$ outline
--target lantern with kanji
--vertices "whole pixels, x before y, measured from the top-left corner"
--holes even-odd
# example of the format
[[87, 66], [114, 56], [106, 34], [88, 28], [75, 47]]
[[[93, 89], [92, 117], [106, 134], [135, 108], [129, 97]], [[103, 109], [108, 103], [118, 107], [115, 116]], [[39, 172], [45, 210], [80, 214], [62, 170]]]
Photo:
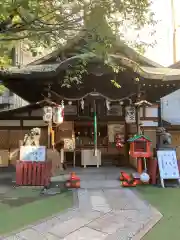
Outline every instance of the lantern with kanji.
[[56, 124], [61, 124], [63, 122], [64, 118], [64, 106], [62, 105], [57, 105], [53, 107], [53, 122]]
[[51, 106], [44, 106], [43, 111], [43, 120], [48, 123], [52, 121], [53, 111]]
[[126, 106], [125, 109], [125, 120], [127, 124], [135, 123], [136, 121], [136, 110], [134, 106]]
[[151, 144], [152, 146], [152, 141], [150, 139], [143, 135], [135, 135], [135, 136], [129, 139], [128, 141], [130, 144], [130, 156], [136, 158], [147, 158], [152, 156], [152, 149]]

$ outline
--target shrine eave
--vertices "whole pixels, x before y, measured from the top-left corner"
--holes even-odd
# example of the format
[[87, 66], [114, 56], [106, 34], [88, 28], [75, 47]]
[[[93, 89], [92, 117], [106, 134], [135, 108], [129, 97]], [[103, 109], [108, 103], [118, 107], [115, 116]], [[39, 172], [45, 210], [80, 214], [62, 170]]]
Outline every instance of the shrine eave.
[[[127, 45], [124, 41], [118, 38], [117, 37], [113, 45], [115, 49], [115, 52], [117, 55], [120, 54], [127, 58], [132, 60], [144, 66], [154, 67], [159, 68], [163, 67], [163, 66], [151, 60], [140, 54], [132, 48]], [[82, 31], [84, 32], [80, 32], [75, 38], [69, 40], [66, 45], [62, 46], [61, 48], [54, 51], [28, 64], [29, 65], [37, 65], [52, 62], [56, 61], [63, 53], [63, 56], [66, 55], [66, 50], [74, 49], [76, 45], [77, 46], [81, 46], [81, 40], [87, 39], [86, 38], [86, 31]]]
[[[46, 78], [46, 79], [51, 77], [56, 76], [62, 71], [68, 69], [69, 65], [73, 64], [79, 59], [88, 57], [92, 60], [93, 58], [93, 61], [98, 60], [96, 56], [92, 54], [91, 55], [87, 54], [80, 54], [75, 56], [74, 56], [67, 59], [61, 62], [57, 63], [47, 64], [33, 65], [29, 65], [18, 68], [19, 67], [14, 67], [4, 68], [0, 70], [0, 77], [2, 81], [4, 80], [22, 78], [20, 79], [27, 78]], [[168, 68], [164, 67], [160, 68], [149, 67], [141, 65], [121, 55], [116, 55], [110, 54], [109, 57], [116, 61], [116, 62], [122, 66], [129, 68], [139, 75], [141, 78], [149, 79], [167, 81], [173, 81], [180, 80], [180, 69], [176, 69]]]

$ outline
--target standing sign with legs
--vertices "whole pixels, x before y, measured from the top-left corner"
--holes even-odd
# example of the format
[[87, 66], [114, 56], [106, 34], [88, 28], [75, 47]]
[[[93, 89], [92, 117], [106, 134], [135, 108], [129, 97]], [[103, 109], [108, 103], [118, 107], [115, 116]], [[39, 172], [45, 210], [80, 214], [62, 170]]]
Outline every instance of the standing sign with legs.
[[180, 176], [177, 161], [176, 154], [176, 150], [172, 148], [166, 148], [164, 149], [158, 149], [157, 154], [159, 170], [160, 175], [161, 185], [163, 188], [165, 187], [164, 182], [164, 180], [175, 180], [177, 179], [180, 185]]

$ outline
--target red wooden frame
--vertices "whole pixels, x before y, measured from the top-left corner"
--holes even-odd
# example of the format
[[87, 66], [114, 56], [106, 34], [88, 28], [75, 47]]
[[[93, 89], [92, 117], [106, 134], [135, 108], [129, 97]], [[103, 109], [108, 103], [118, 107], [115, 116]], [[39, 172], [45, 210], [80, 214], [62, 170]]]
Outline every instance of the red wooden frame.
[[[138, 138], [136, 142], [136, 139], [134, 142], [130, 142], [130, 156], [134, 157], [135, 158], [139, 158], [143, 157], [147, 158], [152, 156], [151, 143], [152, 145], [152, 143], [144, 138], [139, 138], [139, 140]], [[136, 151], [136, 149], [135, 145], [137, 141], [139, 142], [141, 141], [146, 143], [146, 151], [144, 151], [144, 152], [140, 150], [138, 151]]]
[[50, 162], [43, 162], [45, 163], [37, 162], [29, 162], [19, 161], [16, 165], [16, 185], [23, 186], [48, 186], [50, 182], [51, 172], [52, 167], [52, 163]]

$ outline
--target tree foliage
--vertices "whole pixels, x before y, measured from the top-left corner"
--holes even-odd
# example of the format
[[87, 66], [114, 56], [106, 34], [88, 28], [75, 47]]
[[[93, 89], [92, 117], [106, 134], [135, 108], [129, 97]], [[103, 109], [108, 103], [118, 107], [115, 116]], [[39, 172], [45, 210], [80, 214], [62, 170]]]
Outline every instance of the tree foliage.
[[[38, 45], [42, 44], [46, 47], [50, 45], [53, 46], [59, 43], [61, 43], [68, 38], [73, 36], [84, 27], [85, 19], [94, 11], [94, 22], [98, 23], [98, 19], [101, 14], [107, 18], [111, 29], [115, 32], [120, 29], [122, 25], [126, 25], [137, 30], [142, 28], [146, 25], [150, 25], [154, 24], [153, 14], [150, 10], [151, 1], [147, 0], [73, 0], [12, 0], [0, 0], [0, 6], [1, 12], [0, 19], [1, 23], [0, 30], [0, 41], [11, 41], [25, 39], [31, 40]], [[118, 31], [118, 32], [122, 38], [124, 33]]]
[[[99, 56], [103, 57], [106, 64], [113, 65], [112, 68], [118, 68], [107, 58], [108, 54], [111, 50], [115, 37], [127, 41], [126, 37], [126, 33], [122, 30], [122, 26], [137, 32], [141, 29], [148, 26], [152, 26], [157, 22], [153, 19], [154, 15], [150, 10], [151, 2], [150, 0], [53, 0], [0, 0], [0, 7], [1, 11], [0, 18], [0, 50], [1, 57], [8, 56], [8, 50], [19, 41], [23, 41], [25, 47], [34, 54], [46, 48], [57, 48], [63, 45], [68, 39], [73, 38], [80, 32], [86, 31], [88, 37], [87, 46], [81, 51], [88, 52], [92, 52]], [[73, 82], [75, 74], [80, 76], [85, 72], [86, 59], [81, 59], [77, 66], [74, 69], [70, 69], [65, 80], [68, 81], [70, 75]], [[143, 51], [146, 43], [136, 39], [136, 41], [130, 44]], [[153, 30], [151, 27], [150, 31], [153, 35]], [[0, 59], [3, 63], [4, 60]]]

